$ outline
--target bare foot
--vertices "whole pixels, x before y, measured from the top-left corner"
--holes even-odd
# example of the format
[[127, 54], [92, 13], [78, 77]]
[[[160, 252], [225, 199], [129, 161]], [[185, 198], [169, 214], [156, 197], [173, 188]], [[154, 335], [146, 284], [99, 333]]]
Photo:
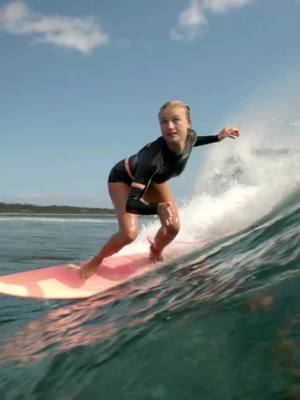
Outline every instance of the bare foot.
[[96, 262], [92, 260], [88, 261], [88, 262], [81, 266], [80, 271], [80, 276], [85, 279], [89, 278], [90, 276], [94, 274], [99, 264], [100, 263], [94, 263]]
[[159, 250], [155, 248], [153, 243], [151, 243], [150, 246], [150, 250], [149, 257], [151, 261], [158, 262], [162, 262], [163, 260], [163, 256], [160, 250]]

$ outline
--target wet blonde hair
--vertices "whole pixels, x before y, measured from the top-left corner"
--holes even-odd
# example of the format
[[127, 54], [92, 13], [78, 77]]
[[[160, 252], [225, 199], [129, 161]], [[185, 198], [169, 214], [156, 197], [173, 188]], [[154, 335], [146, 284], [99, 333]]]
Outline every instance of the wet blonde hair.
[[184, 108], [186, 112], [186, 114], [188, 121], [191, 121], [190, 112], [190, 108], [187, 104], [180, 100], [170, 100], [162, 105], [159, 111], [158, 116], [160, 116], [161, 111], [178, 106]]

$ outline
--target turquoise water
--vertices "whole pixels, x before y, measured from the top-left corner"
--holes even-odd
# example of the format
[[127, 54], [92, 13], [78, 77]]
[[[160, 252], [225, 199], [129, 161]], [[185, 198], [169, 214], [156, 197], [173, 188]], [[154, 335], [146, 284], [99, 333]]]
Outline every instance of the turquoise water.
[[[76, 302], [56, 301], [41, 301], [0, 296], [0, 399], [173, 399], [298, 399], [300, 395], [300, 290], [300, 192], [296, 190], [288, 195], [268, 213], [243, 228], [200, 247], [174, 262], [94, 298]], [[91, 220], [0, 217], [0, 267], [3, 274], [86, 258], [93, 254], [109, 234], [115, 230], [117, 224], [113, 219]]]

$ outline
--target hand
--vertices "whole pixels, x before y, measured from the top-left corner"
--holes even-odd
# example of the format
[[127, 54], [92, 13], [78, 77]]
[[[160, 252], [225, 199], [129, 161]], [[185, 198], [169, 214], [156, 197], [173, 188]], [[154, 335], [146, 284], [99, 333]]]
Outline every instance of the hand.
[[163, 202], [158, 204], [158, 214], [160, 221], [163, 226], [167, 226], [171, 225], [173, 216], [173, 207], [172, 202]]
[[218, 135], [219, 141], [220, 141], [226, 138], [227, 137], [231, 137], [229, 138], [235, 139], [235, 138], [240, 136], [239, 129], [235, 127], [225, 127], [220, 131]]

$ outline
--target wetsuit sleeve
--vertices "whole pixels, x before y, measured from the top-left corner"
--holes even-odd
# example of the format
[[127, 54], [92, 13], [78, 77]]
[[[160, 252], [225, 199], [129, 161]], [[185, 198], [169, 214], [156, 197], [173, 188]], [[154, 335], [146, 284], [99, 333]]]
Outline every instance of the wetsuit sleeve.
[[211, 135], [209, 136], [197, 136], [194, 146], [195, 147], [205, 145], [207, 144], [219, 142], [219, 140], [218, 135]]
[[157, 204], [155, 203], [148, 203], [144, 202], [142, 198], [144, 191], [138, 188], [134, 187], [132, 187], [129, 193], [126, 205], [126, 211], [130, 213], [142, 215], [153, 215], [157, 214]]
[[132, 186], [130, 191], [128, 197], [126, 205], [126, 211], [132, 213], [142, 215], [153, 215], [157, 214], [157, 203], [146, 203], [142, 198], [145, 191], [149, 185], [151, 181], [153, 176], [157, 170], [157, 166], [155, 162], [156, 157], [158, 149], [157, 142], [153, 142], [143, 148], [138, 154], [138, 165], [135, 174], [134, 178], [133, 183], [137, 183], [143, 185], [145, 189], [142, 189]]

